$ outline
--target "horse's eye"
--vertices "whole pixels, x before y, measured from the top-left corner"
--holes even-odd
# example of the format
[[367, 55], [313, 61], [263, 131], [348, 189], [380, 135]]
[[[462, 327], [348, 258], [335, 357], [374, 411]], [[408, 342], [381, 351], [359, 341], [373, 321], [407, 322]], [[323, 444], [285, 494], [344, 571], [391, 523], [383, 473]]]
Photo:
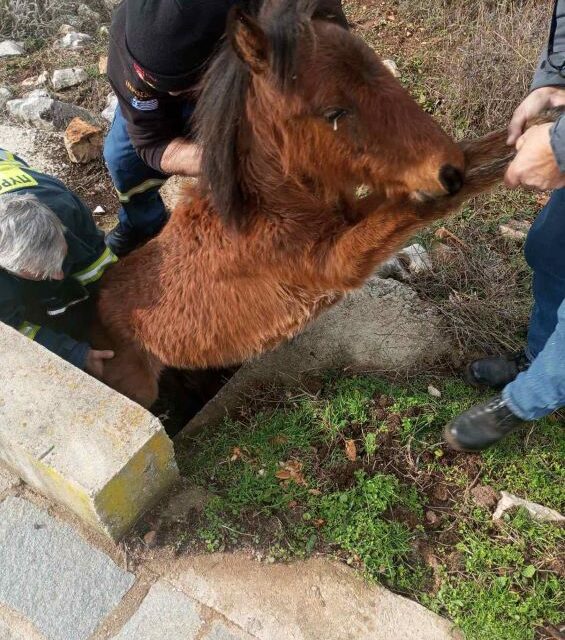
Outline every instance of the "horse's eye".
[[329, 109], [324, 112], [324, 117], [329, 123], [333, 124], [337, 123], [340, 119], [348, 114], [348, 112], [346, 109], [334, 107]]

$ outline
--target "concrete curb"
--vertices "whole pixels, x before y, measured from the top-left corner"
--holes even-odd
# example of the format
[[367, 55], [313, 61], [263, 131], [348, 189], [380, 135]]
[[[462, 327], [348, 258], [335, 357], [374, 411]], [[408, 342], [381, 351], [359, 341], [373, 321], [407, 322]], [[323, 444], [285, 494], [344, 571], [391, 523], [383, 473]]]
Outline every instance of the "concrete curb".
[[114, 539], [121, 537], [179, 476], [172, 445], [159, 420], [137, 405], [0, 322], [0, 349], [3, 359], [0, 375], [0, 460], [36, 490], [69, 508], [83, 520]]

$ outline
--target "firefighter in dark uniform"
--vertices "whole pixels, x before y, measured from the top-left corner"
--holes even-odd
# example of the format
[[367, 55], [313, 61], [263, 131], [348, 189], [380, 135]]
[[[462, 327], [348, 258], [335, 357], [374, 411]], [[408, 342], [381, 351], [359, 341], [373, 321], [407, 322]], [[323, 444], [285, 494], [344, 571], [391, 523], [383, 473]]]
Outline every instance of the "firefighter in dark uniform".
[[[234, 5], [240, 5], [244, 10], [253, 12], [253, 7], [261, 3], [256, 0], [124, 0], [116, 10], [111, 28], [108, 67], [108, 77], [119, 103], [112, 126], [105, 143], [104, 156], [121, 204], [119, 223], [107, 238], [107, 244], [117, 256], [124, 255], [159, 232], [167, 220], [165, 207], [158, 190], [170, 175], [198, 176], [200, 169], [200, 150], [190, 136], [190, 119], [197, 98], [196, 88], [224, 35], [228, 13]], [[319, 3], [318, 11], [347, 27], [347, 22], [339, 0], [324, 0]]]
[[107, 267], [116, 262], [117, 258], [105, 244], [103, 232], [98, 229], [89, 208], [59, 180], [34, 170], [11, 152], [0, 148], [0, 321], [4, 322], [74, 365], [100, 378], [105, 360], [114, 356], [112, 352], [92, 350], [85, 337], [94, 308], [94, 299], [97, 286]]

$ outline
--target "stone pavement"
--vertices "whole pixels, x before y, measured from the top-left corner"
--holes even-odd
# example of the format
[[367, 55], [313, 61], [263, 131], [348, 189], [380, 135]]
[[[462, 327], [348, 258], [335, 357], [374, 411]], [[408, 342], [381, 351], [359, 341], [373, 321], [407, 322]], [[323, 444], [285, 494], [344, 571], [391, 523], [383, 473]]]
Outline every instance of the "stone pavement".
[[158, 562], [159, 553], [148, 553], [132, 567], [124, 550], [99, 534], [85, 529], [77, 518], [37, 496], [0, 467], [0, 640], [454, 640], [461, 637], [450, 623], [417, 604], [377, 586], [369, 586], [346, 566], [320, 558], [288, 565], [272, 565], [261, 563], [244, 555], [170, 556]]

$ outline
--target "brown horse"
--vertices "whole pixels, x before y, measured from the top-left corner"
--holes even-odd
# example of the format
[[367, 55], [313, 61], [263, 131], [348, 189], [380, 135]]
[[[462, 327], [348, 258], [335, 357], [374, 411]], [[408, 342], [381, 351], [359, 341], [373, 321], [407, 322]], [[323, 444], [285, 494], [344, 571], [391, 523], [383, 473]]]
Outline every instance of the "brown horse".
[[[234, 9], [228, 21], [226, 42], [205, 76], [195, 118], [204, 155], [200, 186], [187, 191], [161, 234], [115, 266], [102, 285], [99, 302], [99, 321], [93, 345], [116, 350], [116, 358], [106, 364], [105, 383], [148, 407], [157, 397], [159, 375], [165, 366], [186, 369], [222, 367], [240, 363], [278, 345], [301, 330], [313, 318], [357, 287], [419, 227], [458, 208], [466, 199], [498, 183], [506, 162], [489, 162], [508, 155], [501, 134], [465, 147], [457, 146], [411, 98], [363, 41], [349, 32], [318, 0], [267, 0], [254, 18]], [[370, 195], [358, 197], [361, 185]]]

